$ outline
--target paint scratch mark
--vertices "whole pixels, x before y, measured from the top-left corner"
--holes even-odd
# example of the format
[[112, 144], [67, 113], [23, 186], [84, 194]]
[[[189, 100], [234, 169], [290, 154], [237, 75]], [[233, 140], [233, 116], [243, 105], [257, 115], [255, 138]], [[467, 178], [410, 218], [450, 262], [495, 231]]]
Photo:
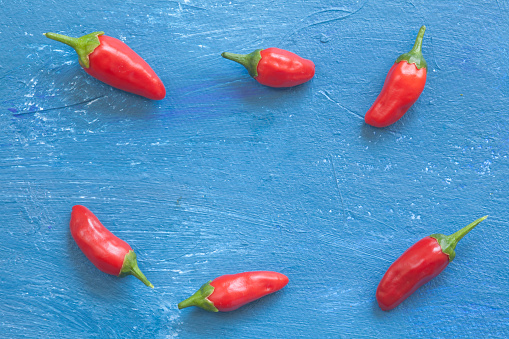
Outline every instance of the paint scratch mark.
[[[216, 29], [214, 30], [204, 31], [195, 33], [187, 34], [182, 34], [179, 36], [185, 39], [192, 37], [204, 35], [208, 37], [212, 37], [216, 33], [224, 34], [224, 29]], [[242, 27], [233, 27], [229, 29], [229, 32], [234, 33], [232, 32], [243, 31], [247, 29], [243, 27]]]
[[[5, 78], [9, 76], [14, 73], [15, 73], [16, 69], [14, 69], [7, 71], [7, 72], [0, 76], [0, 80]], [[0, 69], [4, 67], [0, 66]]]
[[200, 88], [193, 91], [186, 92], [183, 96], [187, 96], [193, 94], [205, 91], [208, 91], [212, 89], [221, 88], [226, 87], [237, 82], [242, 82], [246, 80], [244, 79], [237, 79], [239, 80], [228, 81], [222, 82], [224, 83], [217, 84], [203, 88]]
[[[344, 15], [336, 18], [318, 21], [310, 24], [301, 28], [302, 29], [319, 25], [336, 21], [345, 19], [358, 12], [362, 8], [364, 4], [363, 5], [356, 10], [356, 11], [352, 12], [342, 8], [335, 8], [319, 11], [315, 14], [319, 14], [331, 11], [339, 11], [348, 13]], [[312, 16], [310, 15], [305, 18]], [[311, 14], [314, 15], [315, 13]]]
[[304, 29], [333, 22], [343, 20], [355, 14], [361, 10], [364, 6], [365, 2], [363, 2], [361, 6], [356, 10], [352, 11], [345, 8], [339, 8], [335, 7], [322, 10], [312, 13], [304, 17], [300, 21], [302, 22], [311, 17], [317, 15], [319, 15], [330, 12], [337, 12], [346, 13], [346, 14], [333, 18], [322, 20], [316, 21], [298, 28], [290, 33], [283, 37], [282, 40], [286, 40], [290, 37], [296, 34], [300, 31]]
[[[398, 229], [392, 225], [391, 225], [380, 220], [371, 216], [366, 215], [362, 215], [362, 217], [375, 221], [390, 228], [395, 231]], [[348, 212], [352, 213], [356, 213], [355, 211], [347, 210]]]
[[336, 101], [330, 97], [329, 93], [325, 92], [327, 91], [319, 90], [319, 94], [320, 93], [325, 96], [328, 100], [334, 103], [341, 108], [345, 110], [349, 113], [353, 115], [362, 120], [364, 120], [363, 116], [347, 108]]
[[441, 68], [438, 63], [436, 56], [435, 50], [433, 42], [433, 37], [430, 38], [430, 39], [432, 51], [433, 56], [433, 60], [438, 70], [441, 70]]
[[33, 110], [23, 111], [12, 115], [15, 117], [21, 116], [23, 115], [37, 113], [44, 112], [61, 109], [77, 106], [85, 104], [90, 104], [103, 97], [105, 96], [103, 95], [101, 96], [90, 99], [85, 100], [77, 103], [66, 105], [63, 106], [50, 108], [37, 110]]
[[371, 257], [382, 260], [388, 262], [392, 261], [376, 255], [363, 251], [358, 248], [346, 246], [343, 243], [342, 246], [343, 247], [351, 250], [362, 254], [366, 256]]
[[331, 165], [334, 177], [336, 187], [340, 198], [342, 210], [343, 212], [343, 222], [345, 226], [347, 225], [346, 212], [344, 201], [338, 182], [337, 176], [332, 155], [330, 154], [329, 156], [331, 161]]
[[178, 4], [180, 6], [182, 6], [196, 9], [203, 10], [208, 10], [205, 8], [193, 5], [191, 5], [185, 2], [175, 1], [176, 0], [171, 0], [168, 2], [172, 2]]
[[194, 253], [194, 252], [196, 249], [200, 244], [201, 243], [196, 243], [193, 248], [192, 248], [188, 251], [189, 253], [183, 253], [182, 254], [172, 258], [168, 259], [168, 261], [173, 261], [184, 257], [188, 257], [190, 253]]

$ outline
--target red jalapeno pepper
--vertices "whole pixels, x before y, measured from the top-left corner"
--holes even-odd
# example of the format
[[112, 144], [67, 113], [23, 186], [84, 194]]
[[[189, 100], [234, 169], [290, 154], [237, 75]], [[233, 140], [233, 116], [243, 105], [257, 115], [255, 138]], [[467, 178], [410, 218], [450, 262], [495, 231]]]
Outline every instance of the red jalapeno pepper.
[[129, 244], [115, 236], [107, 229], [102, 224], [94, 214], [84, 206], [77, 205], [72, 208], [70, 226], [71, 234], [79, 247], [89, 260], [100, 270], [106, 273], [120, 277], [128, 275], [133, 275], [140, 280], [146, 285], [152, 288], [154, 287], [140, 270], [138, 266], [135, 253], [132, 249]]
[[95, 78], [103, 82], [116, 88], [154, 100], [160, 100], [164, 98], [166, 94], [165, 88], [162, 82], [150, 66], [137, 54], [123, 42], [115, 38], [104, 35], [104, 32], [94, 32], [78, 38], [74, 38], [63, 35], [52, 33], [45, 33], [44, 35], [49, 38], [66, 44], [74, 48], [79, 56], [79, 62], [86, 72]]
[[441, 234], [436, 234], [423, 238], [412, 246], [399, 257], [389, 268], [378, 285], [376, 293], [376, 298], [381, 309], [387, 311], [396, 307], [420, 287], [431, 280], [442, 272], [455, 257], [455, 248], [458, 242], [469, 232], [482, 221], [488, 217], [485, 216], [476, 220], [455, 233], [448, 236]]
[[421, 26], [414, 45], [410, 52], [400, 55], [387, 74], [382, 90], [371, 107], [365, 115], [365, 122], [370, 125], [377, 127], [385, 127], [394, 123], [400, 119], [417, 100], [425, 87], [427, 72], [427, 64], [422, 54], [422, 42], [426, 26]]
[[267, 271], [256, 271], [252, 272], [247, 272], [230, 275], [224, 275], [206, 283], [192, 296], [178, 304], [178, 308], [180, 309], [192, 306], [197, 306], [208, 311], [217, 312], [219, 311], [224, 312], [232, 311], [244, 305], [271, 293], [275, 292], [286, 286], [289, 280], [286, 276], [280, 273]]
[[299, 85], [308, 81], [314, 76], [315, 70], [315, 64], [310, 60], [305, 59], [291, 52], [277, 48], [268, 48], [266, 49], [259, 49], [249, 54], [236, 54], [225, 52], [221, 54], [224, 58], [240, 63], [247, 69], [250, 75], [260, 83], [267, 86], [280, 88], [281, 87], [290, 87]]

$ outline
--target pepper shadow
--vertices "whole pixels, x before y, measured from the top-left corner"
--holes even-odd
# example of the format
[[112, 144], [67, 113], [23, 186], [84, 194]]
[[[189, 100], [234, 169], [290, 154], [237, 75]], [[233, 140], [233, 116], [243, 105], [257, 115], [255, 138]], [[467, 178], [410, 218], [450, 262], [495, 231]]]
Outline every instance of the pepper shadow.
[[386, 127], [381, 128], [372, 126], [364, 122], [362, 123], [361, 130], [361, 135], [364, 140], [372, 142], [377, 142], [382, 140], [388, 135], [400, 134], [405, 132], [405, 126], [410, 125], [416, 118], [417, 120], [416, 114], [418, 114], [412, 106], [399, 120], [392, 124]]
[[197, 307], [193, 307], [180, 310], [181, 313], [189, 309], [189, 315], [182, 315], [182, 319], [186, 324], [186, 328], [196, 334], [204, 337], [211, 336], [211, 331], [218, 332], [226, 327], [237, 326], [243, 321], [253, 318], [253, 313], [259, 314], [263, 312], [265, 308], [272, 308], [277, 307], [277, 299], [281, 299], [283, 296], [284, 290], [268, 295], [243, 306], [236, 310], [228, 312], [209, 312]]
[[375, 297], [373, 307], [373, 314], [378, 318], [386, 317], [390, 314], [407, 314], [410, 308], [412, 310], [433, 306], [429, 303], [435, 303], [439, 305], [442, 299], [435, 296], [441, 293], [440, 289], [444, 289], [442, 280], [447, 280], [442, 273], [429, 282], [420, 287], [413, 293], [405, 299], [397, 306], [393, 309], [388, 311], [383, 311], [378, 305]]
[[128, 277], [123, 278], [119, 278], [105, 273], [96, 268], [88, 259], [80, 249], [72, 237], [70, 230], [67, 230], [67, 247], [69, 255], [70, 263], [73, 267], [69, 270], [78, 276], [77, 280], [84, 283], [82, 287], [92, 294], [107, 298], [128, 298], [129, 295], [126, 291], [132, 290], [126, 286]]
[[260, 84], [253, 79], [248, 83], [243, 83], [242, 86], [238, 86], [238, 91], [243, 99], [244, 103], [257, 108], [262, 107], [270, 109], [275, 109], [283, 107], [295, 107], [299, 105], [299, 102], [303, 102], [307, 101], [312, 89], [312, 80], [294, 87], [278, 88], [271, 87]]
[[103, 114], [111, 115], [126, 116], [132, 118], [145, 118], [149, 117], [151, 113], [158, 111], [162, 106], [162, 100], [160, 101], [151, 100], [140, 96], [113, 88], [110, 88], [107, 94], [98, 97], [86, 105], [88, 110], [99, 112]]
[[256, 135], [273, 125], [276, 120], [276, 115], [287, 108], [291, 109], [305, 104], [309, 99], [312, 87], [309, 82], [293, 87], [283, 88], [273, 88], [259, 84], [253, 78], [248, 84], [244, 84], [237, 90], [243, 106], [250, 108], [242, 112], [250, 117], [250, 127]]
[[394, 142], [394, 136], [398, 136], [402, 134], [401, 130], [405, 129], [403, 128], [401, 120], [389, 126], [380, 128], [369, 125], [363, 122], [361, 128], [361, 136], [365, 141], [370, 142], [375, 144], [387, 142]]
[[144, 97], [117, 89], [94, 78], [89, 75], [76, 63], [75, 65], [62, 67], [55, 70], [53, 77], [54, 96], [58, 96], [62, 103], [54, 108], [64, 108], [68, 107], [77, 110], [91, 110], [106, 114], [119, 114], [131, 117], [144, 117], [148, 113], [156, 110], [164, 99], [159, 101], [151, 100]]
[[376, 298], [373, 298], [372, 307], [372, 312], [374, 316], [378, 319], [381, 319], [387, 316], [388, 314], [388, 312], [387, 311], [383, 311], [379, 306], [377, 301]]
[[366, 122], [362, 122], [361, 129], [361, 134], [362, 138], [366, 141], [373, 142], [377, 142], [381, 140], [385, 136], [391, 134], [391, 130], [387, 127], [383, 128], [374, 127], [365, 123]]

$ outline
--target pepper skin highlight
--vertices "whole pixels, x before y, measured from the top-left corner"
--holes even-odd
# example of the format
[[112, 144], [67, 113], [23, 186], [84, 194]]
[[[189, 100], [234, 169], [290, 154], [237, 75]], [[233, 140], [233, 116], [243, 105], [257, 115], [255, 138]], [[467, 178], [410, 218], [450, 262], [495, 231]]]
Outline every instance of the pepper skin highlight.
[[104, 35], [104, 32], [94, 32], [78, 38], [74, 38], [63, 35], [52, 33], [45, 33], [44, 35], [49, 38], [66, 44], [74, 48], [79, 56], [79, 62], [86, 72], [95, 78], [113, 87], [154, 100], [160, 100], [164, 98], [166, 94], [165, 88], [162, 82], [147, 62], [143, 59], [124, 43], [118, 39]]
[[81, 205], [77, 205], [72, 208], [70, 224], [70, 230], [73, 238], [86, 257], [100, 270], [108, 274], [123, 277], [127, 275], [133, 275], [140, 280], [147, 286], [154, 287], [140, 270], [138, 266], [135, 253], [129, 244], [115, 236], [107, 229], [102, 224], [92, 212], [87, 208]]
[[268, 48], [266, 49], [259, 49], [249, 54], [244, 55], [225, 52], [220, 54], [225, 58], [242, 64], [248, 71], [251, 76], [260, 83], [267, 86], [277, 88], [297, 86], [310, 80], [315, 75], [315, 65], [311, 60], [305, 59], [291, 52], [277, 48]]
[[192, 306], [197, 306], [208, 311], [215, 312], [226, 312], [235, 310], [244, 305], [283, 288], [289, 282], [288, 277], [278, 272], [264, 271], [254, 271], [228, 275], [224, 275], [206, 283], [192, 296], [178, 304], [178, 308], [180, 309]]
[[371, 107], [365, 115], [365, 122], [370, 125], [376, 127], [386, 127], [398, 121], [418, 99], [425, 86], [427, 74], [427, 64], [422, 54], [422, 41], [426, 27], [422, 26], [420, 29], [414, 45], [410, 52], [400, 55], [387, 74], [382, 90]]
[[391, 310], [400, 304], [420, 287], [440, 274], [455, 257], [455, 248], [458, 242], [469, 232], [482, 221], [488, 217], [485, 216], [476, 220], [455, 233], [448, 236], [441, 234], [434, 234], [420, 240], [403, 253], [389, 268], [378, 285], [376, 292], [376, 298], [380, 308], [385, 311]]

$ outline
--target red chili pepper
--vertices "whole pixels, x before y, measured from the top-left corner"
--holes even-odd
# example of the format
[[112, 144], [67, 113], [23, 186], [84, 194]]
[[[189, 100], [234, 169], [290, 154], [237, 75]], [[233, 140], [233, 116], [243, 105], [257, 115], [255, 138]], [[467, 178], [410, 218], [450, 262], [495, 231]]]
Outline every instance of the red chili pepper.
[[277, 48], [268, 48], [266, 49], [259, 49], [249, 54], [236, 54], [225, 52], [221, 54], [224, 58], [240, 63], [247, 69], [250, 75], [260, 83], [267, 86], [280, 88], [281, 87], [290, 87], [299, 85], [310, 80], [314, 76], [315, 70], [315, 64], [310, 60], [305, 59], [291, 52]]
[[280, 273], [267, 271], [255, 271], [228, 275], [224, 275], [206, 283], [192, 296], [178, 304], [178, 308], [180, 309], [192, 306], [197, 306], [208, 311], [217, 312], [219, 311], [224, 312], [232, 311], [244, 305], [271, 293], [275, 292], [286, 286], [289, 280], [286, 276]]
[[155, 100], [160, 100], [164, 98], [166, 94], [165, 88], [162, 82], [149, 65], [137, 54], [123, 42], [115, 38], [104, 35], [104, 32], [94, 32], [78, 38], [74, 38], [63, 35], [52, 33], [45, 33], [44, 35], [49, 38], [66, 44], [74, 48], [79, 56], [79, 62], [86, 72], [92, 76], [105, 83], [119, 89]]
[[417, 101], [425, 86], [427, 71], [427, 64], [422, 54], [422, 41], [426, 27], [422, 26], [420, 29], [414, 45], [410, 52], [400, 55], [387, 74], [382, 91], [365, 115], [365, 122], [370, 125], [377, 127], [385, 127], [394, 123], [402, 117], [413, 104]]
[[85, 207], [80, 205], [75, 205], [72, 210], [70, 225], [71, 234], [79, 247], [90, 261], [100, 270], [106, 273], [120, 277], [128, 275], [134, 275], [146, 285], [152, 288], [154, 287], [140, 270], [138, 266], [135, 253], [132, 249], [129, 244], [112, 234], [109, 230], [105, 228], [93, 213]]
[[391, 265], [378, 285], [376, 293], [376, 298], [381, 309], [387, 311], [396, 307], [420, 287], [431, 280], [442, 272], [455, 257], [455, 248], [458, 242], [470, 231], [488, 216], [485, 216], [476, 220], [455, 233], [448, 236], [441, 234], [434, 234], [424, 238], [416, 243], [406, 251]]

